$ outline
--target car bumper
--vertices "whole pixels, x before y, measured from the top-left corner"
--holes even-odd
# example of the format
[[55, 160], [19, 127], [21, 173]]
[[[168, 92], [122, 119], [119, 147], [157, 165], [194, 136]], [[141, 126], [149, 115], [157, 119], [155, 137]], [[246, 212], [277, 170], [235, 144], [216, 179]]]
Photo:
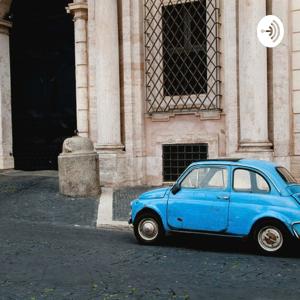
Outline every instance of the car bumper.
[[129, 226], [132, 228], [133, 228], [133, 224], [131, 216], [128, 221]]
[[292, 225], [292, 229], [294, 233], [294, 234], [298, 240], [299, 238], [300, 240], [300, 222], [294, 222]]

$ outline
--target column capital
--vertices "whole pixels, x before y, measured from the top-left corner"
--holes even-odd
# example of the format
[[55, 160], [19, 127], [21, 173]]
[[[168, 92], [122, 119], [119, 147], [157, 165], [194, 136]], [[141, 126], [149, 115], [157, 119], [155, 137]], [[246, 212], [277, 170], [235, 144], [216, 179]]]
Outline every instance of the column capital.
[[12, 26], [12, 23], [6, 20], [0, 18], [0, 33], [7, 34], [7, 35], [9, 34], [9, 30]]
[[73, 20], [75, 21], [78, 19], [82, 19], [87, 20], [88, 18], [88, 6], [86, 2], [84, 1], [80, 2], [70, 3], [66, 9], [67, 13], [75, 15]]

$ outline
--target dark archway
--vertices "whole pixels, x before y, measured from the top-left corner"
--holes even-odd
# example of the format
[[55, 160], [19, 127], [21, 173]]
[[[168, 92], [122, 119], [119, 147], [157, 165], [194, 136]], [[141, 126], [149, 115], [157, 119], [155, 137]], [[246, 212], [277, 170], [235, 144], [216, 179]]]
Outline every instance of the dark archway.
[[66, 0], [52, 0], [42, 4], [40, 0], [14, 0], [11, 8], [10, 15], [13, 25], [10, 37], [11, 61], [12, 93], [13, 145], [13, 153], [15, 161], [15, 168], [25, 170], [57, 169], [57, 156], [61, 151], [62, 143], [65, 138], [71, 136], [76, 128], [76, 106], [75, 73], [74, 27], [72, 17], [66, 13], [65, 8], [70, 1]]

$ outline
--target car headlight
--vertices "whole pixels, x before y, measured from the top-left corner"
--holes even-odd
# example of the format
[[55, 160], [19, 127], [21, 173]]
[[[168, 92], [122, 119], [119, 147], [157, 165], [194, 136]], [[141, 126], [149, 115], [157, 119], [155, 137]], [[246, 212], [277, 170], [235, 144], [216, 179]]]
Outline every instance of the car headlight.
[[133, 205], [138, 202], [138, 199], [136, 199], [130, 202], [130, 207], [132, 208]]

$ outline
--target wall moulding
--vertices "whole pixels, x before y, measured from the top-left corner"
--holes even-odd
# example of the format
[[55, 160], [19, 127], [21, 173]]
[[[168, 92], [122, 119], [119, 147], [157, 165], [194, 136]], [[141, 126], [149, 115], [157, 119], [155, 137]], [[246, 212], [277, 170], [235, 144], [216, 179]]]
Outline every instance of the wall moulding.
[[200, 119], [201, 120], [219, 120], [224, 114], [219, 110], [215, 110], [217, 111], [212, 111], [192, 112], [171, 112], [146, 114], [146, 118], [150, 119], [154, 122], [168, 122], [171, 118], [175, 118], [177, 117], [191, 115], [189, 116], [194, 116]]
[[12, 26], [12, 23], [9, 21], [2, 19], [0, 19], [0, 33], [5, 34], [9, 35], [7, 34], [9, 34], [9, 30]]

